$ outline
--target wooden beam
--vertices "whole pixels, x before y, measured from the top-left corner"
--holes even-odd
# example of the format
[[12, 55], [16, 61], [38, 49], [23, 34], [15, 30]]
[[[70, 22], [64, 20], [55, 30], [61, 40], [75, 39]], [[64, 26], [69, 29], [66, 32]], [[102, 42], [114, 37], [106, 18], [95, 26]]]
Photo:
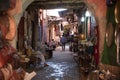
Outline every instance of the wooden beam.
[[48, 9], [61, 8], [73, 9], [76, 8], [84, 8], [85, 7], [85, 3], [83, 2], [78, 3], [80, 2], [73, 2], [75, 3], [70, 2], [68, 3], [66, 2], [62, 3], [64, 2], [60, 3], [59, 1], [59, 4], [57, 0], [57, 2], [46, 2], [42, 3], [44, 2], [39, 2], [37, 3], [35, 2], [30, 5], [35, 6], [36, 6], [43, 9]]

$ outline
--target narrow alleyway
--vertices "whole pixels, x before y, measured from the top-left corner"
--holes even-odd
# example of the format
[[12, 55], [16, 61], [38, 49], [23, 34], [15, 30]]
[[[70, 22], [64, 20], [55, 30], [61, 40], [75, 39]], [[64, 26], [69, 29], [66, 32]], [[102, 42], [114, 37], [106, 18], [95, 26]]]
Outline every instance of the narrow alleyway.
[[59, 47], [56, 49], [57, 50], [53, 52], [53, 57], [51, 59], [47, 60], [47, 62], [49, 65], [48, 67], [42, 68], [37, 68], [34, 70], [38, 73], [37, 74], [32, 80], [80, 80], [80, 75], [78, 67], [76, 63], [73, 58], [72, 54], [73, 53], [68, 50], [69, 49], [67, 45], [66, 47], [66, 50], [64, 51], [61, 50], [61, 47]]

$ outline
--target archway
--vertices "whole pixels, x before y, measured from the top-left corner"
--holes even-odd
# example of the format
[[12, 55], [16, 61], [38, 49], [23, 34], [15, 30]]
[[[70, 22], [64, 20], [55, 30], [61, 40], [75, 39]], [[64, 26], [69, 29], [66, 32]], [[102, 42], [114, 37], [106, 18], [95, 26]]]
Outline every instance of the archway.
[[[107, 10], [106, 1], [104, 0], [101, 1], [97, 0], [86, 0], [85, 2], [87, 5], [89, 10], [93, 12], [94, 15], [97, 22], [98, 29], [99, 31], [99, 37], [100, 35], [99, 44], [100, 42], [99, 47], [100, 59], [101, 61], [102, 54], [104, 47], [105, 36], [106, 28], [106, 22], [107, 24], [106, 15], [106, 8]], [[25, 6], [24, 9], [29, 5], [29, 4], [33, 2], [34, 1], [29, 1], [27, 4], [27, 0], [26, 1], [24, 0], [23, 5]], [[27, 5], [27, 6], [25, 5], [26, 3]]]

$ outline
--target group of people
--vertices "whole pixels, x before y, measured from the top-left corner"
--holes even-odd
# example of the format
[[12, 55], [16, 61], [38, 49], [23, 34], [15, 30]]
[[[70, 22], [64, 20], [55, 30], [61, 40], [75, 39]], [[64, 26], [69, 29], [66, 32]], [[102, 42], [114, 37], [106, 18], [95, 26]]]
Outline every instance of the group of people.
[[57, 45], [57, 42], [53, 39], [48, 43], [46, 43], [48, 46], [54, 50], [55, 50], [58, 44], [62, 46], [62, 50], [65, 51], [65, 46], [67, 42], [67, 38], [64, 34], [60, 37], [60, 41]]
[[[60, 45], [62, 46], [62, 50], [65, 51], [65, 46], [67, 42], [67, 37], [63, 34], [60, 38]], [[54, 50], [56, 49], [57, 45], [57, 44], [53, 38], [49, 43], [48, 46]]]

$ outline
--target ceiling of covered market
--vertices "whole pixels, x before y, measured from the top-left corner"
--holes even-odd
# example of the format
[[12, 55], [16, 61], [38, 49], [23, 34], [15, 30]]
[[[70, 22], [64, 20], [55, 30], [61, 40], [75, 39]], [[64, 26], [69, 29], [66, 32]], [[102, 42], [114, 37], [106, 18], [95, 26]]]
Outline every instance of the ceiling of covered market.
[[28, 7], [33, 8], [35, 8], [48, 9], [64, 8], [68, 10], [66, 11], [64, 11], [60, 13], [62, 15], [75, 13], [79, 16], [80, 16], [84, 13], [82, 12], [85, 12], [86, 8], [86, 6], [84, 2], [84, 0], [34, 0], [34, 2]]
[[38, 7], [49, 9], [58, 8], [66, 8], [70, 9], [79, 8], [83, 8], [85, 4], [84, 3], [82, 0], [33, 0], [35, 1], [31, 4]]

